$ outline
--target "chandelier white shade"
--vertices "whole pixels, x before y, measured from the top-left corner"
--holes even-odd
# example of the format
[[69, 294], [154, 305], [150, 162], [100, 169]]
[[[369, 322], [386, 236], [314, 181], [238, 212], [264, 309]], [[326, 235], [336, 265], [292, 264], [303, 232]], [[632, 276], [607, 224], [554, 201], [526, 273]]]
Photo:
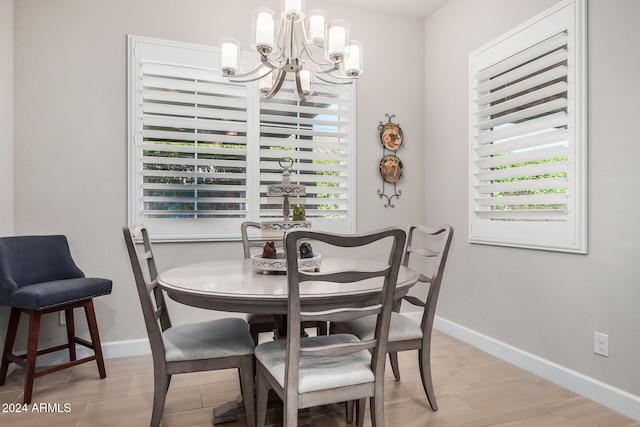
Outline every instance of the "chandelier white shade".
[[253, 14], [252, 37], [252, 49], [260, 55], [260, 65], [247, 73], [240, 73], [240, 44], [237, 40], [225, 38], [220, 41], [222, 74], [233, 82], [243, 82], [258, 81], [260, 95], [265, 98], [271, 98], [281, 89], [286, 79], [290, 78], [294, 83], [296, 97], [303, 102], [313, 94], [313, 83], [314, 77], [324, 82], [336, 84], [350, 84], [362, 74], [362, 43], [349, 39], [349, 27], [347, 22], [340, 20], [327, 21], [325, 11], [313, 10], [305, 14], [304, 9], [304, 0], [282, 0], [282, 11], [279, 17], [269, 8], [259, 8]]

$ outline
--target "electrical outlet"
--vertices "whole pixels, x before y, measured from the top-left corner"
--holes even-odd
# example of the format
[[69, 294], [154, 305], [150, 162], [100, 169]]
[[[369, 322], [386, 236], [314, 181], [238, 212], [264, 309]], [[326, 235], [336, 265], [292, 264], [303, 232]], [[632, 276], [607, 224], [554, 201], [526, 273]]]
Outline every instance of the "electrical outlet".
[[609, 335], [597, 332], [594, 332], [594, 353], [607, 357], [609, 356], [609, 349], [608, 336]]
[[60, 311], [59, 314], [59, 324], [62, 325], [66, 325], [66, 315], [64, 311]]

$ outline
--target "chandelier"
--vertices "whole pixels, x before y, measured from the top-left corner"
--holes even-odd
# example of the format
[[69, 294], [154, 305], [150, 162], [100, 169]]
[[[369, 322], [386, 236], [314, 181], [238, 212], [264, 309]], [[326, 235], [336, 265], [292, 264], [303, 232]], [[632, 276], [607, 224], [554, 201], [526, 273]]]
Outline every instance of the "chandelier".
[[224, 39], [220, 41], [222, 74], [231, 81], [245, 83], [257, 80], [260, 94], [263, 98], [271, 98], [281, 89], [288, 75], [295, 85], [294, 93], [301, 102], [313, 95], [313, 83], [314, 77], [321, 81], [334, 84], [350, 84], [362, 74], [362, 44], [355, 40], [349, 40], [349, 29], [347, 21], [333, 20], [325, 24], [326, 16], [325, 12], [318, 10], [309, 11], [305, 17], [304, 0], [282, 0], [282, 11], [279, 17], [269, 8], [259, 8], [253, 14], [252, 37], [252, 47], [260, 56], [260, 65], [247, 73], [239, 73], [240, 42], [233, 39]]

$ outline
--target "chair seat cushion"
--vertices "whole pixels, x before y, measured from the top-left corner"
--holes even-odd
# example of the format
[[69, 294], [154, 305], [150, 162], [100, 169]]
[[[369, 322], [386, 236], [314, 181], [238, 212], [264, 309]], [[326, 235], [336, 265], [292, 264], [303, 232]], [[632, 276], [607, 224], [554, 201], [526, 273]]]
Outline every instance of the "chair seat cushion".
[[163, 338], [165, 345], [167, 362], [187, 360], [215, 358], [253, 354], [255, 346], [246, 321], [239, 318], [227, 318], [174, 326], [163, 332]]
[[[358, 384], [373, 382], [375, 378], [370, 365], [371, 361], [371, 354], [367, 351], [361, 351], [353, 354], [339, 357], [323, 357], [301, 356], [299, 375], [299, 393], [328, 389]], [[277, 340], [260, 344], [255, 350], [256, 358], [277, 380], [280, 385], [284, 387], [286, 347], [286, 340]], [[301, 339], [301, 348], [314, 347], [346, 342], [357, 342], [361, 340], [351, 334], [335, 334], [310, 337]]]
[[[390, 325], [389, 342], [421, 339], [423, 335], [420, 324], [422, 319], [422, 312], [414, 312], [400, 313], [392, 312], [392, 316]], [[345, 322], [341, 322], [337, 324], [339, 331], [352, 334], [365, 341], [373, 338], [375, 330], [376, 320], [375, 315], [360, 318], [353, 321]]]
[[42, 310], [65, 304], [87, 300], [99, 296], [111, 293], [112, 287], [112, 281], [108, 279], [98, 278], [82, 278], [76, 278], [38, 283], [18, 288], [11, 296], [11, 305], [18, 307], [38, 310]]

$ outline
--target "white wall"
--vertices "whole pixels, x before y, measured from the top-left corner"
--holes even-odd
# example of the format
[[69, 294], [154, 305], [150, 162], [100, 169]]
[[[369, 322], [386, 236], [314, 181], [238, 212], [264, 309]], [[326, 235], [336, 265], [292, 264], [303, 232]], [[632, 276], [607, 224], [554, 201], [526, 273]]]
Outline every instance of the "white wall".
[[[214, 45], [223, 37], [236, 37], [249, 47], [252, 11], [257, 7], [267, 5], [278, 11], [281, 4], [275, 0], [236, 1], [232, 0], [94, 0], [87, 2], [72, 0], [15, 0], [15, 193], [15, 233], [62, 233], [68, 235], [73, 254], [87, 275], [108, 277], [114, 281], [113, 294], [95, 300], [102, 341], [109, 342], [146, 337], [121, 231], [127, 220], [126, 101], [126, 35], [130, 34], [203, 44]], [[364, 42], [365, 72], [358, 86], [357, 109], [357, 229], [363, 231], [390, 225], [405, 226], [410, 222], [420, 222], [424, 217], [424, 177], [422, 163], [424, 156], [424, 105], [423, 22], [417, 19], [399, 18], [320, 1], [310, 1], [307, 8], [324, 8], [331, 18], [343, 18], [351, 23], [351, 36]], [[386, 113], [396, 114], [396, 119], [403, 127], [406, 145], [398, 154], [404, 162], [406, 177], [399, 185], [403, 193], [395, 208], [384, 208], [375, 190], [382, 187], [377, 165], [383, 153], [376, 128]], [[240, 258], [242, 254], [240, 242], [159, 244], [154, 248], [161, 269], [214, 258]], [[175, 307], [175, 321], [180, 322], [212, 315], [184, 307]], [[52, 318], [44, 337], [62, 336], [63, 328]], [[409, 42], [415, 54], [401, 57], [395, 47]], [[412, 70], [398, 79], [400, 69]]]
[[0, 58], [3, 58], [0, 62], [0, 236], [13, 234], [13, 95], [13, 0], [0, 0]]
[[[589, 123], [589, 255], [579, 255], [469, 244], [467, 228], [468, 54], [472, 51], [555, 4], [557, 0], [451, 0], [425, 21], [426, 93], [426, 222], [431, 223], [449, 222], [455, 227], [456, 233], [438, 307], [438, 316], [633, 394], [640, 395], [640, 383], [637, 366], [640, 349], [640, 265], [639, 258], [640, 232], [637, 164], [640, 152], [637, 135], [640, 56], [640, 2], [634, 0], [588, 1]], [[610, 356], [606, 358], [593, 354], [593, 331], [609, 334]]]
[[[0, 58], [4, 58], [0, 62], [0, 236], [11, 235], [13, 231], [13, 147], [13, 0], [0, 0]], [[5, 331], [8, 323], [9, 307], [0, 307], [0, 331]], [[0, 336], [0, 346], [4, 346], [5, 336], [3, 332]]]

